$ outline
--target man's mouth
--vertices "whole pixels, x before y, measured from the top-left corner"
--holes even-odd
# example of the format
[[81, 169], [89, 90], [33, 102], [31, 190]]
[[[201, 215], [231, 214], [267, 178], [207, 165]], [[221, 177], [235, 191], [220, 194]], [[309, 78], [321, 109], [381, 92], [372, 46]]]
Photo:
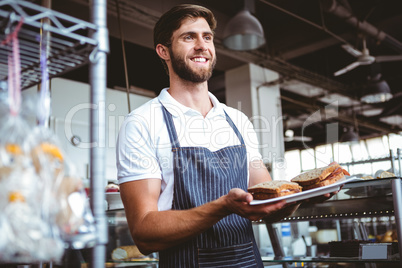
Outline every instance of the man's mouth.
[[195, 62], [199, 62], [203, 63], [208, 61], [206, 58], [202, 57], [193, 57], [195, 58], [191, 58], [191, 61]]

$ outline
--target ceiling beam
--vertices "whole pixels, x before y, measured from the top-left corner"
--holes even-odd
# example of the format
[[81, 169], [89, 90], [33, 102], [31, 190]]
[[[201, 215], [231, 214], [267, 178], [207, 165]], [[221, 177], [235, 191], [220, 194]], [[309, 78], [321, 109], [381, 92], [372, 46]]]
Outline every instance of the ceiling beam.
[[[373, 123], [367, 120], [360, 118], [356, 118], [356, 122], [359, 126], [374, 130], [375, 131], [383, 133], [396, 133], [402, 130], [399, 127], [395, 128], [391, 127], [386, 124], [379, 122], [377, 122]], [[315, 112], [322, 109], [325, 110], [325, 107], [320, 106], [311, 104], [301, 101], [296, 100], [282, 95], [281, 98], [282, 99], [288, 102], [292, 103], [296, 105], [304, 108], [312, 112]], [[331, 117], [331, 120], [335, 119], [335, 118], [342, 122], [346, 123], [350, 125], [354, 125], [355, 123], [354, 118], [351, 116], [346, 114], [340, 113], [335, 117]], [[326, 120], [321, 120], [324, 121]]]

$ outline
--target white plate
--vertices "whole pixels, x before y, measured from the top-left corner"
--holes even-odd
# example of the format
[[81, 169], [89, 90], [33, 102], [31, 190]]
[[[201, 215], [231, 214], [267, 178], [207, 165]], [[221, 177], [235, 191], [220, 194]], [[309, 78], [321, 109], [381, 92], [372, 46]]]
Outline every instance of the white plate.
[[284, 200], [288, 203], [299, 201], [322, 195], [340, 190], [340, 188], [343, 184], [354, 181], [361, 181], [361, 179], [354, 177], [348, 177], [350, 178], [342, 179], [333, 184], [321, 187], [308, 190], [302, 192], [289, 195], [280, 197], [262, 200], [254, 200], [249, 204], [252, 205], [256, 205], [275, 202], [279, 201]]

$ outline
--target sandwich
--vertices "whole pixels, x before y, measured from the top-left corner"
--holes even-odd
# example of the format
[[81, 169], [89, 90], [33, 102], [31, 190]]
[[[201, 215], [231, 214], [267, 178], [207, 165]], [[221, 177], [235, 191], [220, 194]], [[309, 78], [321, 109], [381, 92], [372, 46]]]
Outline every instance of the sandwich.
[[297, 183], [302, 187], [303, 191], [312, 189], [333, 184], [343, 178], [347, 175], [349, 176], [351, 175], [338, 164], [327, 166], [320, 168], [314, 169], [303, 173], [291, 179], [291, 181]]
[[274, 198], [288, 195], [301, 192], [302, 189], [298, 183], [291, 182], [283, 180], [276, 180], [270, 181], [260, 183], [255, 185], [248, 188], [248, 192], [253, 195], [254, 200], [262, 200]]

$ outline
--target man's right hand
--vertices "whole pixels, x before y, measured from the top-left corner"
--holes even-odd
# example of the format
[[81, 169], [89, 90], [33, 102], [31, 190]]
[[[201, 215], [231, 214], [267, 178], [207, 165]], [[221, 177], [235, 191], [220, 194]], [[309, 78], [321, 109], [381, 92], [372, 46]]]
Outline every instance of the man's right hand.
[[222, 197], [225, 199], [225, 206], [227, 210], [231, 212], [239, 215], [250, 220], [255, 221], [259, 220], [263, 218], [269, 218], [274, 215], [281, 211], [285, 207], [286, 201], [279, 201], [274, 203], [270, 203], [257, 205], [250, 205], [250, 203], [253, 199], [252, 195], [238, 188], [235, 188], [230, 190], [228, 194]]

